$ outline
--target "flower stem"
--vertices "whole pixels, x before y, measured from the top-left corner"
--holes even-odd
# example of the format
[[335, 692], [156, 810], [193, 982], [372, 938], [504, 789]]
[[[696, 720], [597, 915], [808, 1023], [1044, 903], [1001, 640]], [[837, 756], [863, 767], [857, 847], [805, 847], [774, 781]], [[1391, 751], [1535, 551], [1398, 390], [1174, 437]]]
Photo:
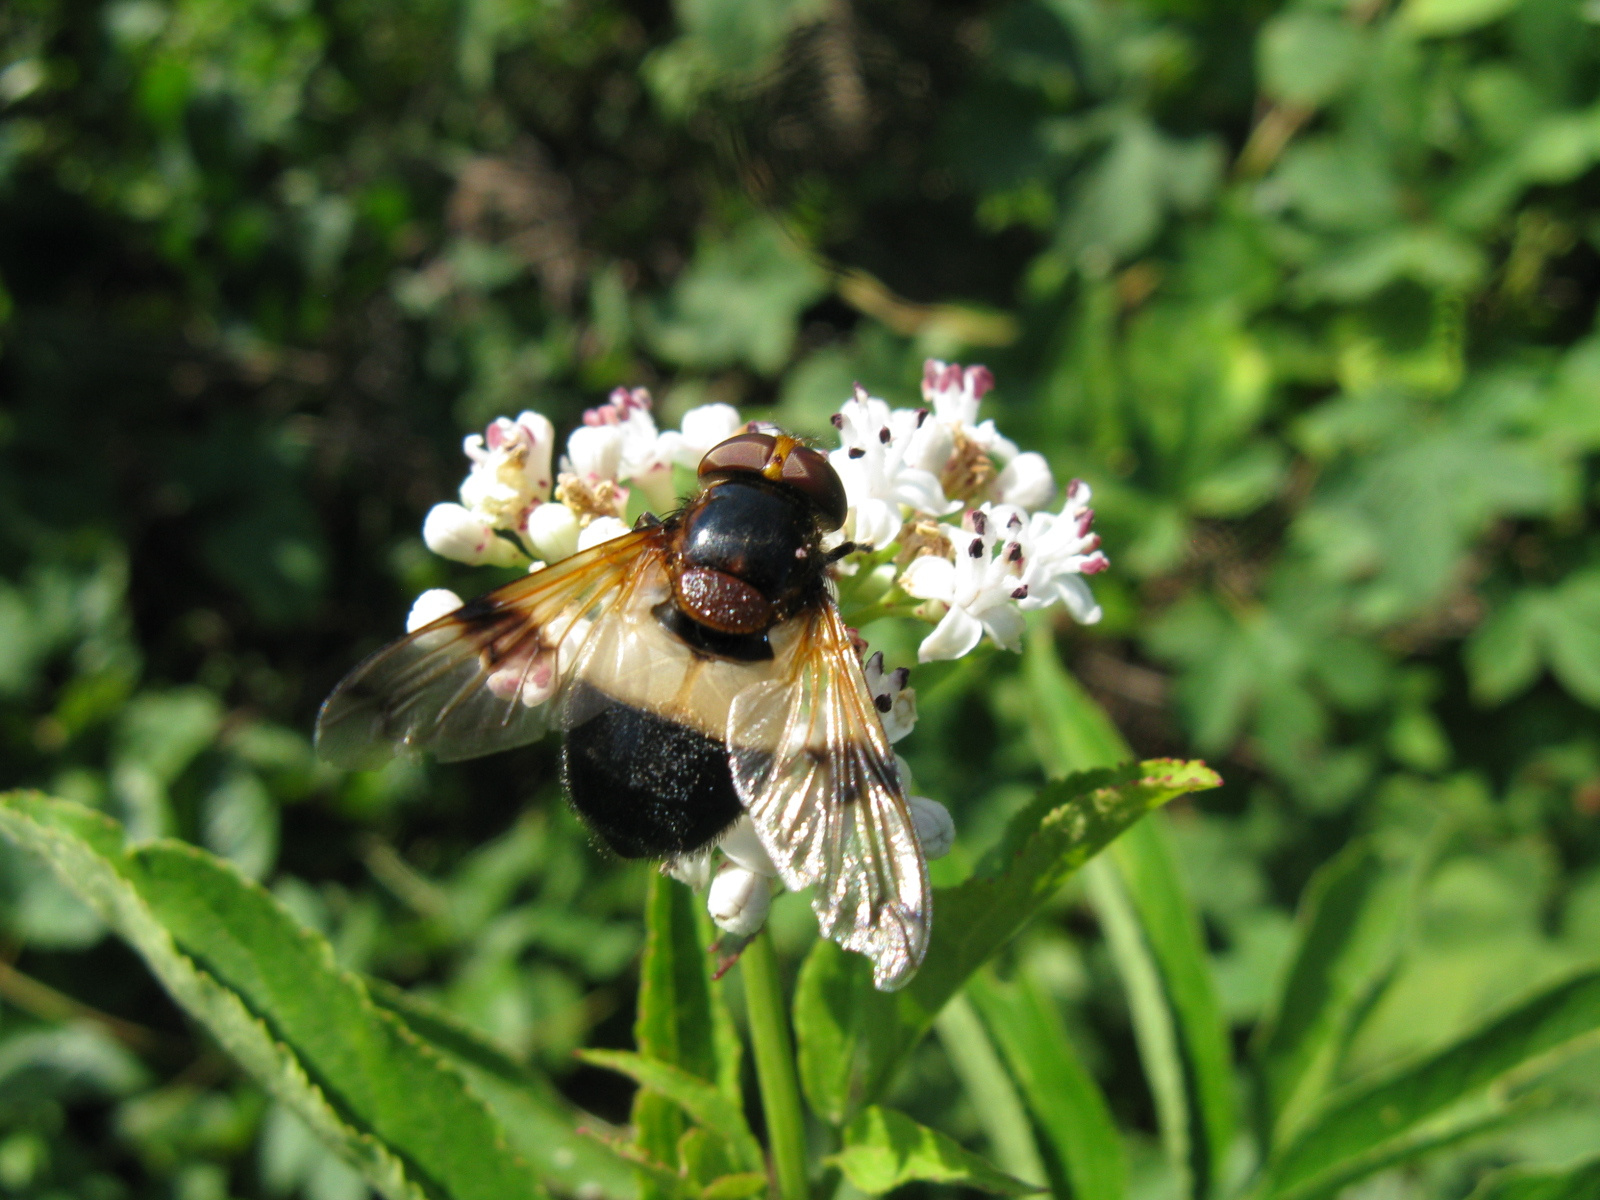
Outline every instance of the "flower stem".
[[747, 1012], [771, 1155], [778, 1186], [779, 1200], [808, 1200], [809, 1190], [806, 1161], [805, 1123], [778, 966], [769, 932], [764, 929], [748, 944], [740, 958]]

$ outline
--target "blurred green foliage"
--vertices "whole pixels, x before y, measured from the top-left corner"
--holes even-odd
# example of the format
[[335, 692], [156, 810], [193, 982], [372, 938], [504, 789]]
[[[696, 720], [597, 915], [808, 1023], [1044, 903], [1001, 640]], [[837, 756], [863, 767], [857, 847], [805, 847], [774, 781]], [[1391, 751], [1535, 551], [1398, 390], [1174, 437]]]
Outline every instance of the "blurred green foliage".
[[[422, 587], [485, 588], [498, 580], [429, 559], [420, 517], [459, 482], [464, 431], [531, 406], [566, 424], [611, 385], [649, 384], [667, 415], [722, 399], [815, 433], [854, 380], [907, 404], [926, 354], [986, 361], [1001, 380], [992, 411], [1007, 434], [1093, 484], [1113, 571], [1096, 578], [1105, 623], [1038, 636], [1024, 661], [993, 653], [915, 673], [923, 717], [906, 750], [921, 790], [951, 805], [962, 837], [935, 882], [956, 885], [1047, 774], [1098, 763], [1105, 745], [1040, 726], [1056, 650], [1140, 754], [1205, 754], [1228, 782], [1166, 823], [1233, 1050], [1265, 1071], [1217, 1103], [1290, 1143], [1321, 1091], [1432, 1051], [1518, 995], [1600, 957], [1600, 11], [1576, 0], [995, 0], [680, 0], [671, 7], [596, 0], [114, 0], [12, 0], [0, 14], [0, 780], [104, 809], [138, 838], [175, 834], [227, 858], [330, 940], [342, 966], [392, 982], [477, 1030], [603, 1122], [627, 1119], [629, 1088], [571, 1051], [631, 1046], [649, 872], [604, 859], [560, 802], [550, 744], [476, 763], [342, 775], [313, 762], [307, 736], [318, 700], [360, 655], [393, 635]], [[29, 1196], [355, 1199], [361, 1179], [237, 1071], [41, 862], [0, 843], [0, 1192]], [[1039, 1013], [999, 1046], [1016, 1061], [1077, 1051], [1126, 1135], [1131, 1195], [1174, 1196], [1173, 1081], [1149, 1070], [1161, 1015], [1140, 1002], [1137, 946], [1117, 938], [1117, 890], [1092, 876], [1066, 889], [901, 1073], [892, 1101], [1027, 1178], [1118, 1178], [1061, 1158], [1082, 1115], [1028, 1097], [1044, 1156], [995, 1122], [981, 1082], [1009, 1071], [973, 1014]], [[1600, 1141], [1600, 1088], [1592, 1056], [1544, 1075], [1538, 1112], [1515, 1108], [1363, 1186], [1371, 1197], [1521, 1196]], [[779, 902], [773, 926], [792, 961], [814, 936], [804, 904]], [[576, 1193], [603, 1168], [574, 1157], [548, 1165]], [[1244, 1179], [1252, 1152], [1240, 1134], [1217, 1179]], [[536, 1105], [517, 1144], [551, 1147]], [[871, 634], [908, 662], [916, 643], [886, 627]], [[1340, 966], [1321, 984], [1307, 946]], [[1183, 954], [1149, 946], [1153, 971]]]

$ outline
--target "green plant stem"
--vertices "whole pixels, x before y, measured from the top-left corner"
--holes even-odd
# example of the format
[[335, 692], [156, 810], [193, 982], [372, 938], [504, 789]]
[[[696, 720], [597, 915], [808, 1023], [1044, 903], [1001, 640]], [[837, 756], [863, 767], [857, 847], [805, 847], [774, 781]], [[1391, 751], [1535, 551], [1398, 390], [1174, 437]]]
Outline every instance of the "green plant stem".
[[769, 1144], [780, 1200], [808, 1200], [809, 1190], [806, 1161], [805, 1125], [779, 970], [769, 934], [764, 928], [747, 946], [740, 958], [747, 1012]]

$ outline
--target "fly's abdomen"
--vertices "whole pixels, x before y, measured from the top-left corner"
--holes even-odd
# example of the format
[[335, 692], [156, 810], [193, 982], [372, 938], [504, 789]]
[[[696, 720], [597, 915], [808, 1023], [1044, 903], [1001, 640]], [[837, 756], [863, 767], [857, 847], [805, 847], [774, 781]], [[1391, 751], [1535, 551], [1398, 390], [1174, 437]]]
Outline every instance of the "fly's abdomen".
[[724, 743], [662, 716], [612, 699], [581, 683], [585, 695], [574, 697], [576, 705], [592, 715], [567, 732], [563, 754], [565, 783], [575, 809], [619, 856], [632, 858], [662, 858], [707, 847], [734, 822], [742, 811], [733, 785]]

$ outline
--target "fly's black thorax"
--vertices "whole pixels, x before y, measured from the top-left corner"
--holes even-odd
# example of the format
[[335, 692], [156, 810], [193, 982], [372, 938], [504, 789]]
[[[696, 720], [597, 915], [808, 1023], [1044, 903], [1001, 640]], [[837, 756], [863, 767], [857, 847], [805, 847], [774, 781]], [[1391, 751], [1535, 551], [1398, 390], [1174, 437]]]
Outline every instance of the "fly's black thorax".
[[824, 577], [824, 562], [818, 548], [817, 520], [814, 507], [798, 496], [758, 480], [733, 479], [716, 482], [686, 508], [679, 550], [680, 560], [686, 568], [708, 568], [731, 576], [757, 589], [784, 615], [813, 595]]
[[820, 597], [824, 586], [825, 566], [816, 507], [803, 496], [758, 478], [718, 480], [687, 505], [679, 519], [671, 553], [674, 597], [655, 610], [662, 625], [696, 651], [724, 659], [753, 662], [773, 656], [766, 631]]

